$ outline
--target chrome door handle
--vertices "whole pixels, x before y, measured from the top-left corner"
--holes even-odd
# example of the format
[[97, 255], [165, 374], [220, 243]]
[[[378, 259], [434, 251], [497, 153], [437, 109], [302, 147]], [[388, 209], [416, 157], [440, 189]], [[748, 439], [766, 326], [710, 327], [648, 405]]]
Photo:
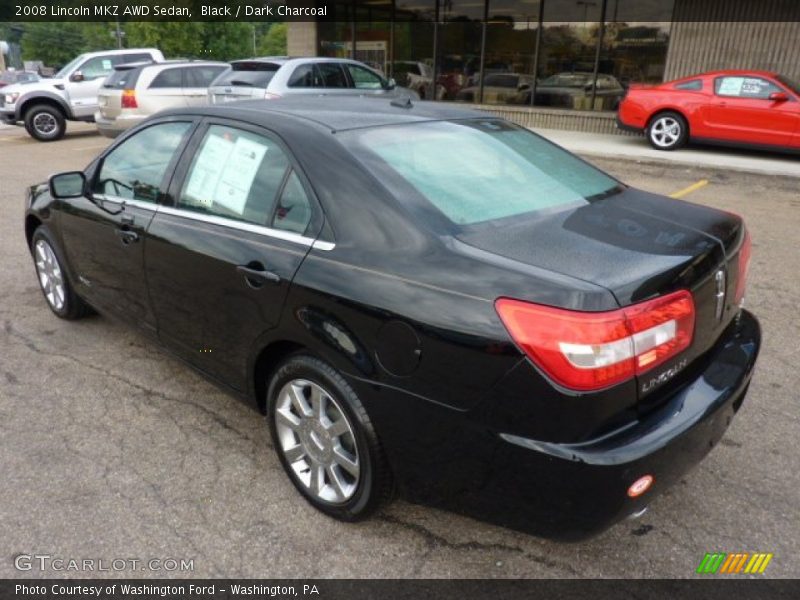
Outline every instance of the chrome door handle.
[[261, 268], [250, 267], [246, 265], [241, 265], [236, 267], [237, 272], [244, 275], [246, 281], [250, 287], [256, 288], [261, 287], [265, 283], [280, 283], [281, 279], [277, 273]]

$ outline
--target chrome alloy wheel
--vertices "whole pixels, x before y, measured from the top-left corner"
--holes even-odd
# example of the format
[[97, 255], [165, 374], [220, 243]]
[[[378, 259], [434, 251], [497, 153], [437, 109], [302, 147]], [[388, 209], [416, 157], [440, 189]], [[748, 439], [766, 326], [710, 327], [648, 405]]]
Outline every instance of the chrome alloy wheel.
[[278, 394], [274, 410], [278, 446], [294, 474], [309, 493], [318, 499], [333, 504], [341, 504], [350, 499], [357, 490], [360, 473], [360, 463], [354, 433], [346, 415], [335, 399], [319, 385], [304, 379], [294, 379], [283, 386]]
[[667, 148], [672, 146], [679, 141], [681, 134], [681, 124], [673, 117], [664, 116], [657, 119], [652, 125], [650, 131], [650, 135], [651, 139], [657, 146]]
[[60, 311], [64, 308], [65, 302], [65, 288], [63, 275], [57, 259], [53, 250], [49, 244], [43, 239], [38, 239], [35, 245], [35, 264], [41, 287], [50, 306], [56, 311]]
[[35, 115], [32, 122], [33, 127], [38, 134], [46, 137], [52, 135], [56, 130], [58, 126], [56, 119], [52, 114], [46, 112], [42, 112]]

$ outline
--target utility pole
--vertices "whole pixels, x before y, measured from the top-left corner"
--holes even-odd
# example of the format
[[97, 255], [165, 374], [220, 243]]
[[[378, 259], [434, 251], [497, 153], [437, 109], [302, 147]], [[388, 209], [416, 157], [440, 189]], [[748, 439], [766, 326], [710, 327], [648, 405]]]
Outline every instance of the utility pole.
[[121, 30], [120, 23], [118, 19], [116, 19], [116, 31], [114, 35], [116, 36], [117, 40], [117, 44], [119, 49], [122, 49], [122, 38], [124, 34]]
[[252, 32], [253, 52], [253, 57], [256, 57], [257, 53], [256, 40], [256, 28], [254, 24], [252, 27]]

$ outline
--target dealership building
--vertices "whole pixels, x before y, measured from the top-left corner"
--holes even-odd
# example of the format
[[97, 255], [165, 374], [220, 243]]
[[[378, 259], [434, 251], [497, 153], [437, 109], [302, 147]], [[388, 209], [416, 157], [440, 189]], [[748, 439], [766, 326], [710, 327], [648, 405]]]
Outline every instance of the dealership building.
[[614, 109], [629, 84], [661, 82], [708, 70], [738, 68], [777, 71], [794, 80], [800, 80], [800, 0], [341, 0], [332, 5], [333, 11], [326, 20], [288, 23], [288, 54], [357, 58], [381, 70], [402, 85], [409, 85], [427, 99], [468, 103], [480, 106], [528, 126], [561, 128], [601, 132], [614, 132]]

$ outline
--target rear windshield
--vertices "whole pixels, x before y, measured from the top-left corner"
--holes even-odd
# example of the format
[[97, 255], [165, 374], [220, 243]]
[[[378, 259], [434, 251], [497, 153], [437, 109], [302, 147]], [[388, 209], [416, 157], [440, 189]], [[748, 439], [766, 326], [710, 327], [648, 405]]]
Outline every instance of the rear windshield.
[[504, 219], [555, 211], [605, 197], [622, 189], [619, 182], [541, 137], [521, 127], [504, 121], [488, 120], [442, 121], [354, 130], [340, 134], [344, 142], [364, 164], [400, 198], [422, 212], [427, 223], [431, 217], [452, 229]]
[[225, 72], [213, 82], [213, 86], [241, 86], [262, 88], [266, 88], [273, 77], [280, 67], [278, 64], [253, 61], [249, 62], [246, 61], [233, 63], [230, 70]]
[[131, 89], [135, 88], [136, 82], [141, 71], [141, 68], [127, 68], [123, 69], [115, 69], [103, 84], [103, 88], [112, 89]]

